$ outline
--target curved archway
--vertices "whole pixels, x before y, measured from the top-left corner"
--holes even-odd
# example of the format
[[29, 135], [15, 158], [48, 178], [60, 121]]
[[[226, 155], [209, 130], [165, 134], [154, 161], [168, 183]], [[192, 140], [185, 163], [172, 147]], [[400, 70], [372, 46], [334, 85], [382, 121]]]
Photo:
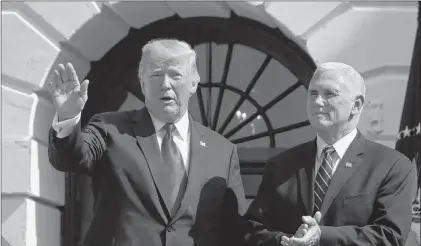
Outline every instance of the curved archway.
[[[196, 107], [191, 107], [190, 110], [198, 109], [201, 113], [193, 114], [203, 124], [219, 132], [236, 143], [240, 143], [264, 137], [269, 137], [268, 147], [272, 148], [276, 147], [275, 134], [308, 125], [308, 121], [304, 119], [300, 121], [281, 126], [273, 126], [268, 116], [267, 111], [301, 86], [306, 88], [315, 68], [315, 64], [310, 56], [278, 30], [269, 28], [257, 22], [236, 15], [232, 13], [230, 19], [211, 17], [195, 17], [182, 19], [176, 16], [158, 21], [140, 29], [131, 29], [128, 35], [115, 46], [100, 60], [92, 64], [92, 68], [87, 77], [91, 81], [89, 99], [83, 115], [85, 121], [96, 112], [118, 110], [127, 96], [124, 92], [129, 92], [143, 102], [143, 97], [137, 77], [137, 67], [141, 57], [141, 47], [151, 39], [166, 37], [177, 38], [188, 42], [195, 47], [206, 44], [205, 64], [198, 64], [205, 66], [206, 70], [197, 93]], [[264, 57], [263, 63], [255, 63], [258, 68], [244, 89], [240, 89], [234, 80], [230, 85], [227, 81], [233, 57], [237, 46], [243, 46], [259, 52]], [[272, 86], [276, 83], [289, 83], [289, 86], [282, 90], [277, 91], [278, 95], [268, 102], [260, 103], [250, 94], [272, 60], [276, 62], [276, 66], [290, 74], [297, 81], [284, 81], [273, 78]], [[224, 91], [231, 91], [240, 97], [233, 108], [227, 115], [226, 120], [217, 128], [224, 95]], [[222, 75], [216, 79], [212, 70], [212, 47], [217, 48], [218, 45], [226, 45]], [[258, 117], [262, 118], [266, 126], [267, 130], [251, 136], [235, 137], [235, 133]], [[226, 128], [245, 100], [252, 104], [257, 110], [230, 130]], [[218, 88], [217, 99], [213, 108], [205, 107], [204, 91], [211, 88]], [[208, 94], [207, 104], [212, 104]], [[251, 55], [246, 58], [253, 59]], [[231, 81], [236, 79], [231, 76]]]

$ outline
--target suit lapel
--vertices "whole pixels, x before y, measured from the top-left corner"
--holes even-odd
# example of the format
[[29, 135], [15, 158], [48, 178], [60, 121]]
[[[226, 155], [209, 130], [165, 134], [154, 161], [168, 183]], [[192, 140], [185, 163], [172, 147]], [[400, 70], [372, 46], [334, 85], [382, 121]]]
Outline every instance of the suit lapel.
[[362, 162], [362, 158], [358, 157], [364, 152], [365, 139], [359, 131], [357, 135], [352, 142], [341, 161], [340, 161], [336, 170], [330, 182], [321, 206], [320, 211], [323, 217], [328, 210], [339, 191], [358, 168]]
[[199, 127], [196, 127], [196, 124], [190, 116], [191, 141], [190, 142], [190, 159], [188, 179], [185, 194], [182, 200], [179, 208], [176, 212], [171, 221], [173, 222], [177, 220], [187, 209], [192, 199], [195, 195], [201, 184], [205, 176], [206, 172], [206, 160], [205, 156], [206, 146], [206, 142], [204, 138], [205, 132], [201, 131]]
[[140, 111], [139, 110], [133, 119], [133, 126], [138, 145], [143, 153], [145, 158], [147, 162], [148, 167], [152, 177], [157, 191], [161, 197], [165, 204], [167, 210], [165, 211], [167, 215], [159, 208], [162, 208], [161, 204], [157, 196], [151, 196], [151, 199], [164, 221], [167, 222], [167, 217], [171, 208], [169, 205], [170, 203], [169, 199], [170, 195], [169, 184], [165, 183], [169, 180], [164, 171], [163, 162], [162, 158], [160, 154], [158, 144], [154, 127], [148, 111], [145, 108]]
[[313, 194], [314, 186], [314, 170], [316, 151], [316, 141], [312, 141], [307, 143], [302, 153], [302, 157], [300, 157], [300, 160], [305, 166], [301, 168], [298, 172], [300, 194], [305, 209], [305, 213], [309, 215], [313, 215], [312, 214], [314, 203], [314, 198]]

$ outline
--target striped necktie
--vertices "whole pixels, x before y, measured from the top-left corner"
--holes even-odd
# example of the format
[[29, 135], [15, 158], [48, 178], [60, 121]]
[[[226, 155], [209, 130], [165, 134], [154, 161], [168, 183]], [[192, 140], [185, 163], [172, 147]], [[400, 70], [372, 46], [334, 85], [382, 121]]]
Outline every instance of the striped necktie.
[[332, 146], [328, 146], [326, 147], [325, 147], [322, 153], [323, 159], [320, 167], [316, 176], [314, 188], [315, 211], [320, 211], [321, 205], [331, 179], [333, 175], [333, 166], [334, 162], [333, 157], [335, 150]]

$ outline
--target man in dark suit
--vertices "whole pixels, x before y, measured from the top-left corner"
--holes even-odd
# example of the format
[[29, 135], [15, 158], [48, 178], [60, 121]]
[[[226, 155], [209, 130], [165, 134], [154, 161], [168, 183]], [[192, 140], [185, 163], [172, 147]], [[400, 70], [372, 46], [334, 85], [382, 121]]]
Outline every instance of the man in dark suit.
[[406, 157], [394, 150], [366, 139], [356, 128], [364, 104], [365, 88], [363, 78], [351, 67], [343, 63], [323, 63], [317, 68], [308, 88], [307, 109], [311, 126], [318, 132], [315, 140], [297, 146], [269, 160], [256, 198], [250, 206], [245, 216], [248, 221], [246, 239], [249, 245], [319, 245], [325, 246], [334, 245], [404, 245], [410, 229], [413, 174], [411, 174], [412, 165]]
[[139, 66], [139, 77], [147, 108], [125, 112], [112, 112], [96, 114], [82, 130], [80, 123], [80, 115], [87, 99], [88, 80], [80, 83], [71, 64], [59, 65], [50, 84], [56, 114], [50, 134], [49, 151], [50, 162], [58, 170], [66, 172], [83, 173], [91, 175], [97, 185], [95, 192], [95, 205], [93, 219], [82, 244], [84, 246], [139, 246], [172, 245], [176, 246], [203, 245], [215, 246], [231, 243], [232, 229], [236, 229], [231, 224], [245, 211], [245, 198], [241, 179], [236, 146], [220, 135], [194, 121], [188, 113], [188, 103], [190, 98], [196, 91], [200, 79], [196, 65], [196, 52], [186, 43], [178, 40], [165, 39], [151, 41], [143, 47], [143, 54]]

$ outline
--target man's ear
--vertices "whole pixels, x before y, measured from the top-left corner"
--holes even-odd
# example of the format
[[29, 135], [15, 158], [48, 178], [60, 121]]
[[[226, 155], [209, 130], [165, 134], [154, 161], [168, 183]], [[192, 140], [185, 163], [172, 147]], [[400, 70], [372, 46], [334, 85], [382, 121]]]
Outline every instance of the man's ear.
[[194, 68], [190, 75], [191, 85], [190, 92], [190, 96], [191, 96], [195, 93], [196, 93], [198, 87], [200, 82], [200, 76], [197, 70], [195, 69]]
[[354, 115], [362, 111], [362, 107], [363, 109], [365, 99], [364, 98], [362, 95], [358, 95], [354, 100], [354, 103], [351, 113]]
[[144, 82], [142, 78], [140, 77], [139, 76], [139, 80], [141, 88], [142, 93], [144, 94]]
[[190, 95], [194, 95], [192, 94], [196, 93], [199, 82], [197, 80], [193, 80], [192, 83], [191, 89], [190, 91]]

